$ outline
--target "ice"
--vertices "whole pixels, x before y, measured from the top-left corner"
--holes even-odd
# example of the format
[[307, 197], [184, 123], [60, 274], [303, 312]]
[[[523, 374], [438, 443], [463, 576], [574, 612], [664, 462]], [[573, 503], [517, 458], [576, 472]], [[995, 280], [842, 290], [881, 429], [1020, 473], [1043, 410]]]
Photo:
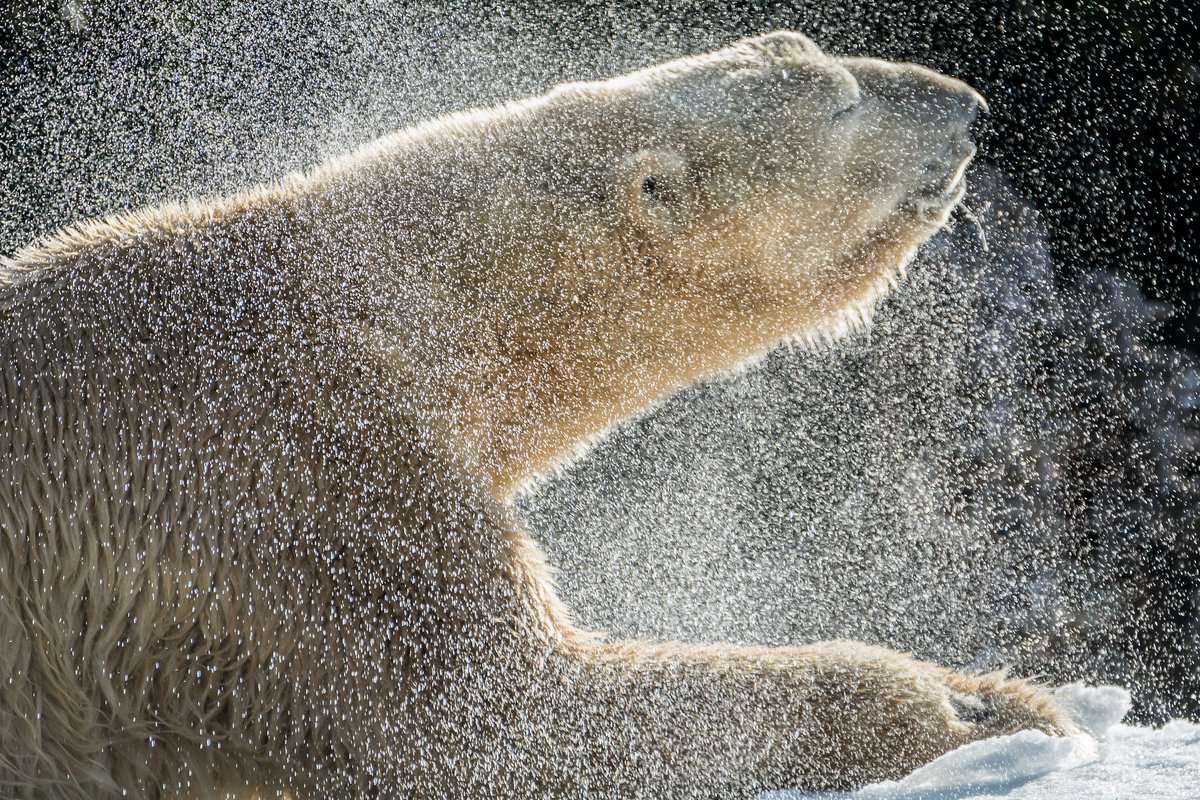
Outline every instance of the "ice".
[[1034, 730], [968, 744], [947, 754], [898, 781], [879, 782], [854, 792], [773, 792], [761, 795], [758, 800], [997, 800], [1004, 798], [1015, 800], [1128, 800], [1133, 797], [1160, 800], [1197, 800], [1200, 796], [1200, 725], [1176, 720], [1158, 729], [1119, 724], [1130, 707], [1129, 693], [1119, 687], [1087, 687], [1074, 683], [1056, 691], [1060, 703], [1083, 732], [1069, 737], [1052, 737]]

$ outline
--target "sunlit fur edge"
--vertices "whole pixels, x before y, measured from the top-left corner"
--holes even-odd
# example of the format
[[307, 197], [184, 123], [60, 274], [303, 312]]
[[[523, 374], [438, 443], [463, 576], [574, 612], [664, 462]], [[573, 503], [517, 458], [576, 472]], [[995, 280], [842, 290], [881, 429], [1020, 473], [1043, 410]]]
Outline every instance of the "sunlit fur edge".
[[[790, 351], [822, 352], [870, 329], [879, 306], [891, 291], [895, 291], [906, 277], [908, 266], [921, 247], [918, 243], [910, 247], [896, 266], [883, 272], [863, 293], [834, 316], [807, 330], [782, 338], [773, 346], [752, 354], [723, 369], [717, 380], [726, 380], [743, 375], [757, 366], [779, 349], [786, 348]], [[597, 445], [621, 425], [631, 424], [651, 414], [687, 386], [646, 406], [632, 417], [616, 419], [597, 431], [577, 441], [539, 472], [524, 478], [512, 490], [511, 497], [515, 499], [534, 493], [541, 487], [563, 477]], [[936, 227], [944, 224], [945, 218]], [[945, 217], [951, 212], [947, 208]]]

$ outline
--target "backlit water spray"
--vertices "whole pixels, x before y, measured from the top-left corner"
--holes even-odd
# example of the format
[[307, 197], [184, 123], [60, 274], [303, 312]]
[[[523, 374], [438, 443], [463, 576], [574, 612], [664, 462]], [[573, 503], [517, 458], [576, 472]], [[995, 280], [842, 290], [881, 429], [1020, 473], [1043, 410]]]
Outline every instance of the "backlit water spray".
[[[843, 637], [904, 649], [948, 665], [1128, 686], [1141, 722], [1200, 716], [1199, 370], [1181, 323], [1195, 261], [1192, 156], [1179, 149], [1195, 131], [1196, 63], [1171, 48], [1195, 48], [1188, 22], [1171, 8], [1132, 4], [1110, 20], [1096, 4], [1021, 5], [974, 15], [954, 6], [921, 12], [868, 4], [782, 5], [739, 11], [695, 4], [666, 13], [596, 2], [561, 11], [346, 3], [271, 2], [124, 10], [79, 0], [49, 6], [19, 0], [6, 8], [0, 111], [0, 253], [80, 218], [269, 181], [428, 116], [536, 93], [565, 80], [603, 77], [779, 26], [806, 31], [832, 52], [858, 52], [926, 63], [968, 78], [987, 93], [1001, 119], [969, 175], [968, 213], [923, 249], [901, 289], [884, 302], [872, 330], [817, 352], [777, 352], [740, 375], [692, 389], [617, 430], [581, 461], [521, 499], [533, 533], [548, 549], [561, 590], [583, 624], [624, 636], [775, 644]], [[1078, 127], [1062, 107], [1052, 108], [1057, 140], [1037, 118], [1018, 129], [1019, 105], [1051, 87], [1052, 68], [1033, 66], [1029, 78], [1005, 49], [1033, 36], [1050, 52], [1060, 35], [1071, 79], [1082, 76]], [[1121, 103], [1112, 96], [1139, 78], [1138, 66], [1109, 67], [1155, 32], [1174, 38], [1152, 65], [1156, 90]], [[1159, 284], [1182, 295], [1176, 317], [1142, 290]], [[1087, 44], [1111, 29], [1116, 43], [1089, 67]], [[1143, 116], [1163, 120], [1141, 140], [1129, 134]], [[1052, 152], [1053, 179], [1039, 178], [1041, 152]]]

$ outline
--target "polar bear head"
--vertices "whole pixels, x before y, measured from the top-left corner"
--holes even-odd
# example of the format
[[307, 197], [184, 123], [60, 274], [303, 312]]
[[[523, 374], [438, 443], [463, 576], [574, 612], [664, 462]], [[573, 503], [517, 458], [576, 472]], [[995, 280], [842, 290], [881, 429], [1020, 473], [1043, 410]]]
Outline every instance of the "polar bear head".
[[679, 60], [578, 90], [608, 108], [626, 136], [612, 162], [614, 210], [629, 226], [615, 228], [664, 274], [721, 305], [711, 313], [748, 326], [747, 352], [793, 336], [836, 335], [868, 317], [883, 289], [893, 282], [919, 244], [941, 227], [964, 193], [964, 170], [975, 150], [967, 131], [984, 99], [967, 85], [919, 66], [870, 59], [830, 57], [798, 33], [778, 32], [746, 40], [711, 54]]
[[457, 240], [429, 247], [444, 256], [456, 298], [469, 298], [453, 315], [465, 322], [469, 354], [455, 360], [478, 374], [453, 373], [456, 383], [475, 387], [457, 404], [441, 399], [456, 388], [425, 392], [451, 429], [511, 488], [572, 451], [579, 442], [688, 383], [746, 361], [785, 340], [832, 337], [864, 321], [919, 244], [938, 229], [964, 193], [963, 169], [975, 151], [967, 131], [984, 100], [967, 85], [918, 66], [827, 55], [801, 34], [778, 32], [744, 40], [712, 53], [675, 60], [605, 81], [565, 84], [541, 97], [444, 121], [413, 136], [412, 150], [434, 159], [415, 182], [423, 193], [432, 185], [439, 220], [461, 208], [457, 219], [421, 229], [451, 231]]

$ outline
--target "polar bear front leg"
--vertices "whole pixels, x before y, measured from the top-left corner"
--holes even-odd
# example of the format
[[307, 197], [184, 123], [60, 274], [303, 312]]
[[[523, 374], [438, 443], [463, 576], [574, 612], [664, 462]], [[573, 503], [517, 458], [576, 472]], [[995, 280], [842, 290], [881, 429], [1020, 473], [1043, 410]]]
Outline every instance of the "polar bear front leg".
[[967, 677], [883, 648], [848, 642], [831, 642], [793, 648], [753, 648], [588, 642], [569, 646], [563, 685], [568, 697], [559, 711], [546, 710], [558, 719], [560, 741], [569, 744], [577, 774], [566, 777], [571, 793], [589, 796], [615, 790], [624, 796], [689, 797], [747, 797], [764, 790], [786, 788], [827, 789], [852, 787], [883, 779], [898, 778], [945, 752], [969, 741], [1030, 728], [1061, 734], [1066, 726], [1045, 694], [1030, 685], [996, 676]]

